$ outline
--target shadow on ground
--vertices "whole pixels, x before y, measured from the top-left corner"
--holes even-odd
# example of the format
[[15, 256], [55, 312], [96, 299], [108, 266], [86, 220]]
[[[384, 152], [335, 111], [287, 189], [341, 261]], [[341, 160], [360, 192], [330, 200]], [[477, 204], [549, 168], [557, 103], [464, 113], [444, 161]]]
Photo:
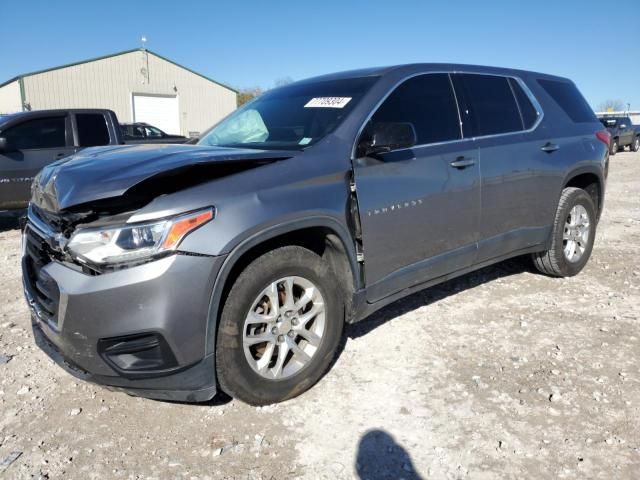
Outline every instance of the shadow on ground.
[[409, 454], [402, 446], [398, 444], [392, 436], [383, 430], [370, 430], [360, 440], [358, 447], [356, 462], [357, 477], [362, 480], [382, 480], [403, 478], [407, 480], [411, 479], [418, 480], [422, 478], [415, 469]]

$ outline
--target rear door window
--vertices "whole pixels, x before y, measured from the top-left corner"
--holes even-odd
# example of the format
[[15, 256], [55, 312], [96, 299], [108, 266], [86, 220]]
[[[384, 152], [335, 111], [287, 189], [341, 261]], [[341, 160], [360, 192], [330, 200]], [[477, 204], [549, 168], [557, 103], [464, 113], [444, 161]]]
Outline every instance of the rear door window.
[[76, 114], [76, 121], [77, 125], [79, 146], [84, 147], [101, 146], [108, 145], [110, 140], [108, 127], [104, 115], [96, 113], [84, 113], [80, 114]]
[[416, 132], [418, 145], [456, 140], [461, 138], [458, 113], [454, 94], [448, 74], [424, 74], [406, 80], [391, 93], [371, 118], [370, 124], [393, 122], [407, 122], [412, 123]]
[[509, 78], [509, 81], [517, 102], [525, 129], [527, 130], [533, 127], [538, 118], [538, 112], [528, 96], [518, 82], [514, 78]]
[[26, 121], [3, 131], [1, 135], [5, 137], [8, 145], [12, 148], [17, 150], [61, 148], [66, 146], [66, 141], [65, 128], [66, 122], [65, 117], [61, 117], [39, 118]]
[[584, 123], [595, 122], [597, 119], [593, 111], [584, 98], [573, 84], [569, 82], [544, 79], [538, 79], [538, 82], [543, 88], [553, 99], [569, 117], [574, 123]]
[[452, 76], [458, 98], [464, 106], [462, 118], [465, 136], [483, 136], [515, 132], [523, 130], [523, 124], [518, 106], [507, 78], [502, 76], [478, 74], [455, 74]]

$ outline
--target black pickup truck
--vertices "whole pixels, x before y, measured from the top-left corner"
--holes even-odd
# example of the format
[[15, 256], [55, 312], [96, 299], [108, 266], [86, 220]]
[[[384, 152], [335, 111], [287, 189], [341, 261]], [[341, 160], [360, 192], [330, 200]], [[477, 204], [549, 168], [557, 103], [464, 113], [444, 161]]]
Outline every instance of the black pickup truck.
[[100, 109], [65, 109], [23, 112], [0, 117], [0, 211], [25, 209], [29, 200], [32, 180], [42, 168], [58, 160], [88, 147], [119, 145], [124, 143], [117, 117], [113, 111]]
[[631, 151], [636, 152], [640, 150], [640, 125], [633, 125], [629, 116], [605, 116], [600, 118], [601, 123], [605, 126], [611, 135], [610, 154], [615, 155], [619, 150], [623, 150], [628, 146]]
[[157, 143], [178, 144], [185, 143], [190, 139], [187, 137], [179, 135], [168, 134], [156, 127], [144, 122], [139, 122], [135, 123], [125, 123], [121, 124], [121, 130], [126, 144], [145, 143]]
[[[129, 137], [113, 111], [102, 109], [62, 109], [33, 111], [0, 116], [0, 212], [12, 211], [17, 212], [26, 207], [29, 200], [31, 183], [36, 174], [45, 166], [88, 147], [130, 144], [165, 143], [183, 143], [190, 139], [184, 137], [168, 135], [146, 124], [133, 124], [146, 126], [152, 134], [139, 138]], [[153, 129], [161, 133], [153, 138]]]

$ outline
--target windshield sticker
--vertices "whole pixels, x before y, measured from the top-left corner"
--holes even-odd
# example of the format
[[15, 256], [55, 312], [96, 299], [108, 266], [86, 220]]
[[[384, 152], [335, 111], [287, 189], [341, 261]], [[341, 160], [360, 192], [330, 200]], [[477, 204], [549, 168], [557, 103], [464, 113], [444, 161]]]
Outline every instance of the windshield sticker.
[[305, 137], [299, 141], [299, 145], [306, 145], [310, 143], [312, 139], [313, 138]]
[[352, 97], [315, 97], [310, 100], [305, 106], [305, 108], [342, 108], [348, 104]]

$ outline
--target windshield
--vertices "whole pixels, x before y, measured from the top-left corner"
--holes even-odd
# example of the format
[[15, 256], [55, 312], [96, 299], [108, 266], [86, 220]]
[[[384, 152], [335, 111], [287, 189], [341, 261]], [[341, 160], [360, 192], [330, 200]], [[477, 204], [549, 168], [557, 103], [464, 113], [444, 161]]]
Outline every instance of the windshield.
[[350, 112], [379, 77], [362, 77], [287, 86], [266, 93], [236, 111], [204, 135], [197, 144], [201, 145], [266, 149], [301, 149], [315, 143], [333, 131]]

